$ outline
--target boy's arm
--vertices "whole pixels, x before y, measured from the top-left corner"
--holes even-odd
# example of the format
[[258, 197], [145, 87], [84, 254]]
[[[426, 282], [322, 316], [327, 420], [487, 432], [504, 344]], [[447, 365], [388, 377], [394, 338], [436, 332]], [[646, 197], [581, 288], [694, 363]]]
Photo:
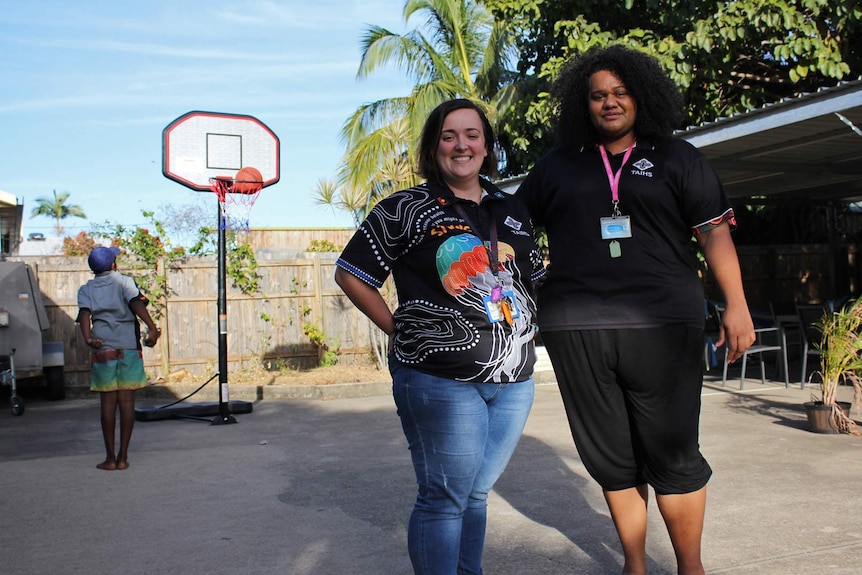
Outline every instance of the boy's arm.
[[77, 321], [86, 344], [94, 349], [98, 349], [102, 347], [102, 341], [99, 339], [92, 339], [91, 324], [91, 319], [92, 315], [90, 309], [85, 308], [81, 308], [76, 321]]
[[140, 297], [135, 297], [130, 303], [130, 308], [134, 314], [144, 322], [148, 329], [144, 342], [144, 346], [151, 347], [155, 346], [161, 333], [150, 315], [146, 305], [145, 300]]

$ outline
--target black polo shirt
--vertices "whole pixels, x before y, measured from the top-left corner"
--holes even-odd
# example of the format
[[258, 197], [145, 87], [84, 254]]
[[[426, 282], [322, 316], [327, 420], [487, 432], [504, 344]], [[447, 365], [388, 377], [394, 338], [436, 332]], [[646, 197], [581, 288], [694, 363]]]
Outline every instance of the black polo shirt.
[[[428, 183], [387, 196], [376, 205], [340, 255], [337, 265], [376, 288], [380, 288], [391, 273], [397, 290], [398, 306], [394, 314], [395, 325], [394, 350], [399, 361], [424, 372], [451, 379], [479, 382], [503, 382], [522, 381], [531, 377], [534, 361], [535, 304], [531, 281], [545, 273], [526, 209], [520, 202], [483, 180], [486, 193], [480, 204], [458, 198], [446, 187]], [[490, 270], [485, 242], [490, 241], [492, 220], [498, 237], [498, 276], [504, 291], [512, 293], [520, 313], [511, 326], [504, 321], [490, 322], [483, 299], [489, 295], [496, 281]], [[460, 205], [466, 220], [456, 207]]]
[[[546, 226], [551, 260], [548, 277], [539, 294], [539, 326], [543, 331], [656, 327], [676, 323], [702, 327], [704, 322], [703, 291], [692, 236], [712, 229], [726, 221], [735, 226], [732, 209], [715, 171], [699, 151], [683, 140], [672, 139], [658, 146], [639, 142], [623, 168], [619, 183], [619, 208], [622, 215], [630, 216], [632, 236], [618, 240], [620, 256], [611, 258], [609, 240], [602, 238], [600, 218], [612, 216], [612, 197], [608, 176], [597, 146], [588, 147], [572, 154], [557, 148], [541, 159], [515, 194], [526, 204], [535, 226]], [[624, 155], [610, 156], [612, 171], [618, 171]]]

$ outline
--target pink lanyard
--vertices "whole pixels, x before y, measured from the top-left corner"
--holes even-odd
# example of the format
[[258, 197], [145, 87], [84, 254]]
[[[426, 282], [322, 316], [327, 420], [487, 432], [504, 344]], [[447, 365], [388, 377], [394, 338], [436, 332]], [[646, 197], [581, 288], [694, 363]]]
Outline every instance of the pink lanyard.
[[626, 149], [620, 168], [615, 174], [610, 165], [606, 149], [603, 144], [599, 144], [599, 148], [608, 179], [612, 194], [613, 214], [615, 217], [621, 215], [618, 207], [619, 201], [619, 183], [622, 171], [636, 144], [636, 141], [632, 146]]

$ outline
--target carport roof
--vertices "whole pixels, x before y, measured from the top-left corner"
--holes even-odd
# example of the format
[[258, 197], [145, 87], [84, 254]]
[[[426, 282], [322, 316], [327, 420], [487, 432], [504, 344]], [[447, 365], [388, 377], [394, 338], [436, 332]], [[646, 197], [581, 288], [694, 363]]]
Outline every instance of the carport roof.
[[732, 198], [756, 198], [763, 195], [765, 202], [809, 202], [818, 203], [829, 200], [862, 201], [862, 79], [783, 100], [767, 106], [684, 130], [676, 135], [690, 142], [706, 155], [719, 173], [728, 196]]

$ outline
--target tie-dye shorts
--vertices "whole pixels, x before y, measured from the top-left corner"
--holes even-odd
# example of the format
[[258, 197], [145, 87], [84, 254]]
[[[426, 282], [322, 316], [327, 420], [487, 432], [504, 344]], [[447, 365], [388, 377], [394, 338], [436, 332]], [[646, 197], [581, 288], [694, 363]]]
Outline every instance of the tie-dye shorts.
[[92, 365], [90, 390], [97, 392], [107, 392], [121, 390], [134, 390], [148, 386], [148, 380], [144, 368], [142, 352], [136, 349], [124, 350], [102, 349], [92, 355]]

